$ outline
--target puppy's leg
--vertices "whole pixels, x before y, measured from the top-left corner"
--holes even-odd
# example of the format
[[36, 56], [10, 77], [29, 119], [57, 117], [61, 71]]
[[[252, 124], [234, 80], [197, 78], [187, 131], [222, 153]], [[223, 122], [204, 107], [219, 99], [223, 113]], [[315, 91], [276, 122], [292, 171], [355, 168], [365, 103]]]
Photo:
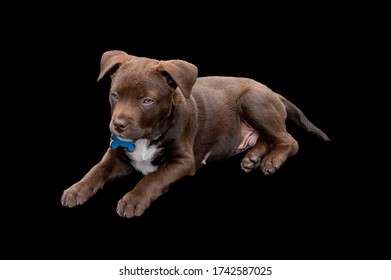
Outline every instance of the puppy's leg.
[[[250, 150], [244, 159], [242, 166], [250, 166], [244, 170], [252, 169], [248, 162], [254, 162], [256, 166], [259, 160], [263, 157], [259, 165], [263, 174], [269, 174], [273, 173], [285, 162], [288, 157], [297, 153], [298, 149], [298, 142], [287, 132], [285, 123], [287, 115], [286, 110], [283, 104], [273, 92], [262, 89], [254, 88], [241, 95], [239, 102], [239, 110], [243, 119], [251, 126], [259, 132], [262, 138], [258, 140], [257, 144]], [[268, 147], [270, 147], [270, 153], [267, 152]]]
[[167, 163], [156, 171], [145, 175], [138, 183], [133, 190], [124, 195], [124, 197], [117, 203], [117, 214], [128, 219], [135, 216], [141, 216], [153, 201], [157, 199], [161, 195], [168, 190], [170, 184], [188, 175], [194, 175], [195, 169], [194, 158], [190, 155], [185, 158], [178, 158]]
[[63, 206], [72, 207], [83, 204], [96, 193], [99, 189], [103, 188], [104, 184], [109, 181], [119, 177], [127, 175], [133, 171], [132, 167], [124, 162], [116, 155], [117, 151], [110, 149], [108, 149], [101, 161], [92, 168], [81, 180], [70, 187], [64, 191], [61, 198], [61, 202]]
[[249, 149], [249, 150], [243, 159], [241, 163], [241, 169], [246, 173], [248, 173], [260, 167], [261, 160], [270, 152], [271, 148], [269, 143], [264, 141], [260, 139], [259, 138], [255, 146]]

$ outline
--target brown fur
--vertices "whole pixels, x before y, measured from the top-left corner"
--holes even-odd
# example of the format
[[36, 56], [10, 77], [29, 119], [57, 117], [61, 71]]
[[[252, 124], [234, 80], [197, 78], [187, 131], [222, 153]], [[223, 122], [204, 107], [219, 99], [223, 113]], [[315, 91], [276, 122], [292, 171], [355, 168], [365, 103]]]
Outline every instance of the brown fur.
[[262, 84], [251, 79], [231, 77], [197, 77], [198, 71], [197, 66], [182, 60], [171, 60], [163, 61], [130, 55], [122, 51], [108, 51], [103, 54], [101, 60], [101, 69], [98, 81], [109, 72], [111, 76], [110, 100], [112, 116], [109, 127], [112, 134], [131, 140], [146, 139], [149, 146], [159, 148], [150, 163], [157, 169], [148, 171], [148, 163], [135, 159], [134, 154], [127, 152], [124, 148], [108, 149], [100, 162], [93, 167], [80, 181], [64, 191], [61, 201], [64, 206], [72, 207], [83, 204], [109, 181], [130, 174], [138, 168], [145, 171], [145, 175], [131, 191], [126, 194], [117, 204], [117, 213], [123, 217], [141, 216], [149, 205], [168, 189], [172, 183], [186, 176], [195, 174], [196, 170], [206, 163], [223, 159], [242, 152], [247, 151], [241, 163], [241, 169], [246, 173], [258, 168], [264, 175], [273, 173], [291, 156], [298, 152], [298, 143], [286, 130], [285, 122], [287, 118], [291, 119], [298, 125], [328, 142], [328, 136], [309, 121], [302, 112], [294, 104]]

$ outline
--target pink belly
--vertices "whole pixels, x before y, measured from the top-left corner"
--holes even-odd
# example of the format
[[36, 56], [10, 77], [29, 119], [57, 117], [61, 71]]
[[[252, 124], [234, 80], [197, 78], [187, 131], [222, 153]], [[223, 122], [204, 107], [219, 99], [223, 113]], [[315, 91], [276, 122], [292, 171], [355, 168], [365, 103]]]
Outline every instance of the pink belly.
[[240, 140], [234, 152], [235, 154], [244, 151], [249, 148], [254, 146], [256, 144], [260, 134], [259, 132], [248, 125], [247, 123], [241, 122], [240, 135]]
[[[244, 151], [249, 148], [254, 146], [257, 142], [258, 139], [260, 135], [260, 133], [251, 127], [246, 123], [245, 122], [241, 122], [240, 129], [240, 138], [238, 143], [233, 152], [233, 154], [236, 154]], [[213, 155], [213, 148], [207, 152], [204, 156], [201, 162], [202, 165], [205, 165], [209, 156]]]

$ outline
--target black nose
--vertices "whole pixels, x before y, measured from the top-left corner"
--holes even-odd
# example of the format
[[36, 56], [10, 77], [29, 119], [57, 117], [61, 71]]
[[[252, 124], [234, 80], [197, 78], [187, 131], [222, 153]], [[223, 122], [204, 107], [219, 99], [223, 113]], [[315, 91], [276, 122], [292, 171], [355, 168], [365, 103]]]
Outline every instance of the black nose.
[[129, 123], [130, 122], [126, 120], [121, 118], [117, 118], [113, 120], [113, 124], [116, 131], [120, 133], [121, 132], [122, 132], [128, 127]]

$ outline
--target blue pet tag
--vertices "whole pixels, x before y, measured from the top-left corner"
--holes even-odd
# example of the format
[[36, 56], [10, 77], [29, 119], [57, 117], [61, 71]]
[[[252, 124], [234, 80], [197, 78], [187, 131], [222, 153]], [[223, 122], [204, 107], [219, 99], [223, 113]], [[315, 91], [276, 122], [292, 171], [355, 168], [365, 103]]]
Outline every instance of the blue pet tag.
[[120, 140], [117, 136], [113, 135], [111, 135], [110, 148], [115, 149], [118, 147], [122, 147], [126, 148], [129, 152], [133, 152], [135, 148], [134, 143], [133, 141], [126, 141]]

